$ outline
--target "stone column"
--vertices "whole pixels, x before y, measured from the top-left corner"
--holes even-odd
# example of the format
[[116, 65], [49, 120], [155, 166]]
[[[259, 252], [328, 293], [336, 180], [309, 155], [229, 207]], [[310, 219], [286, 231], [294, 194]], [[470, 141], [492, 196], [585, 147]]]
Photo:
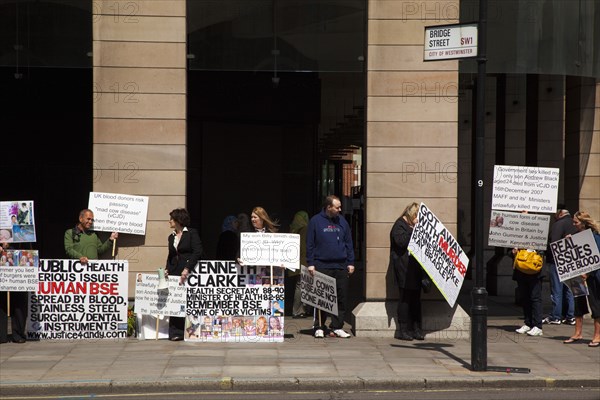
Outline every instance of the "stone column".
[[[370, 0], [368, 14], [367, 124], [366, 155], [366, 230], [366, 302], [359, 305], [354, 311], [356, 336], [393, 336], [396, 329], [396, 316], [397, 290], [388, 266], [391, 227], [409, 202], [425, 202], [451, 231], [456, 236], [457, 213], [458, 79], [458, 61], [423, 62], [424, 26], [458, 23], [459, 1], [408, 1]], [[468, 316], [457, 306], [452, 310], [438, 292], [423, 301], [423, 329], [430, 331], [456, 330], [453, 337], [467, 335], [470, 328]]]
[[[186, 0], [139, 0], [133, 1], [97, 0], [93, 2], [94, 145], [94, 191], [149, 196], [149, 209], [145, 236], [121, 235], [118, 241], [119, 249], [117, 258], [129, 260], [131, 274], [163, 267], [167, 256], [168, 214], [174, 207], [186, 207]], [[133, 293], [134, 279], [130, 276], [130, 293]]]
[[567, 77], [566, 84], [566, 118], [565, 141], [565, 200], [567, 205], [573, 213], [578, 210], [586, 211], [596, 220], [600, 220], [600, 85], [594, 78]]

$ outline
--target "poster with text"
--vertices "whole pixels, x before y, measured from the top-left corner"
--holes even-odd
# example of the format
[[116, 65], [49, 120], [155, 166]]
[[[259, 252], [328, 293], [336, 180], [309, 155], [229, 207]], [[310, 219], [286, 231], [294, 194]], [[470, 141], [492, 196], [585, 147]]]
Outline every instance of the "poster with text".
[[588, 229], [550, 244], [550, 248], [553, 254], [560, 282], [600, 269], [600, 252], [596, 244], [592, 231]]
[[301, 267], [301, 296], [302, 302], [327, 312], [334, 315], [338, 315], [337, 291], [336, 280], [332, 277], [316, 271], [314, 277], [310, 274], [307, 267], [303, 265]]
[[90, 192], [88, 207], [94, 212], [95, 221], [93, 226], [94, 230], [98, 231], [115, 232], [139, 235], [145, 235], [148, 206], [148, 197], [144, 196], [136, 196], [124, 194], [119, 194], [95, 192]]
[[136, 276], [135, 299], [135, 310], [138, 315], [141, 314], [157, 316], [170, 316], [185, 317], [186, 298], [187, 290], [185, 286], [179, 284], [180, 276], [169, 276], [167, 280], [168, 282], [168, 288], [164, 289], [158, 289], [159, 279], [157, 274], [146, 274], [138, 273]]
[[450, 306], [453, 307], [460, 291], [470, 261], [461, 247], [451, 233], [425, 204], [421, 203], [419, 208], [418, 221], [413, 230], [408, 247], [409, 251], [422, 266], [445, 298]]
[[558, 168], [551, 168], [516, 166], [494, 165], [494, 171], [492, 201], [491, 208], [495, 210], [526, 211], [544, 213], [552, 213], [556, 212], [560, 172]]
[[38, 286], [38, 274], [39, 254], [38, 250], [21, 250], [5, 249], [0, 254], [0, 291], [36, 291]]
[[541, 250], [546, 250], [550, 219], [550, 215], [544, 215], [492, 210], [489, 231], [488, 245], [493, 246], [509, 248], [521, 248]]
[[39, 265], [39, 284], [36, 292], [30, 294], [27, 327], [27, 336], [28, 340], [62, 339], [73, 340], [84, 339], [88, 340], [103, 339], [122, 339], [127, 338], [128, 261], [91, 260], [86, 264], [81, 264], [78, 260], [64, 259], [41, 259]]
[[0, 202], [0, 242], [12, 243], [35, 242], [36, 240], [34, 210], [34, 202], [30, 200], [18, 200], [14, 201], [4, 201]]
[[208, 342], [282, 342], [284, 337], [284, 269], [279, 267], [253, 266], [241, 267], [232, 261], [200, 261], [196, 267], [196, 271], [188, 276], [185, 284], [188, 289], [184, 338], [187, 341]]
[[[155, 316], [136, 313], [137, 329], [137, 336], [138, 340], [152, 340], [169, 339], [169, 316]], [[158, 326], [158, 334], [157, 331], [157, 324]]]
[[300, 237], [298, 234], [286, 233], [252, 233], [244, 232], [241, 234], [240, 247], [240, 258], [245, 265], [276, 266], [282, 266], [294, 271], [299, 268], [300, 254]]

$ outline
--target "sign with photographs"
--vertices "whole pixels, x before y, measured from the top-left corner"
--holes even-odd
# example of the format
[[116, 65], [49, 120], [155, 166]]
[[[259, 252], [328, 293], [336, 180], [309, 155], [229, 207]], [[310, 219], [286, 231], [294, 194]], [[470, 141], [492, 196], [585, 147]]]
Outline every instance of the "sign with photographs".
[[0, 202], [0, 243], [11, 243], [36, 242], [34, 206], [34, 202], [30, 200], [16, 200], [14, 201], [4, 201]]

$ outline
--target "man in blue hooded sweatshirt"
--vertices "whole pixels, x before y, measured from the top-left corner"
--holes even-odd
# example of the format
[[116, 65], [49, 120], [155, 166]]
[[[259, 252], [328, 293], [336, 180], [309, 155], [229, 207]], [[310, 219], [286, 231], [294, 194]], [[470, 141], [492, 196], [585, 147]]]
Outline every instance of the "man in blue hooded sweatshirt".
[[314, 324], [314, 338], [323, 338], [326, 330], [325, 322], [329, 314], [331, 318], [330, 329], [335, 336], [348, 339], [351, 335], [343, 330], [349, 275], [354, 272], [354, 252], [350, 226], [341, 214], [342, 209], [340, 199], [334, 195], [328, 195], [325, 200], [324, 208], [310, 219], [307, 231], [306, 247], [308, 270], [313, 276], [315, 270], [325, 274], [336, 279], [338, 306], [338, 316], [320, 311], [321, 317], [316, 312]]

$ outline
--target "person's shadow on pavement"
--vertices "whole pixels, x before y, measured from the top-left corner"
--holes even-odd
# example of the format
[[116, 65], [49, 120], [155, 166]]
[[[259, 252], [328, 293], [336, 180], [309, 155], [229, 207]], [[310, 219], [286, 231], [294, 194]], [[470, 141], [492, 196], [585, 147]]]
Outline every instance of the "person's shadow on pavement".
[[446, 348], [450, 348], [455, 346], [450, 344], [438, 343], [416, 343], [412, 345], [391, 344], [392, 347], [409, 348], [413, 349], [416, 348], [423, 350], [436, 351], [453, 360], [459, 363], [462, 367], [471, 370], [471, 365], [459, 357], [446, 350]]

